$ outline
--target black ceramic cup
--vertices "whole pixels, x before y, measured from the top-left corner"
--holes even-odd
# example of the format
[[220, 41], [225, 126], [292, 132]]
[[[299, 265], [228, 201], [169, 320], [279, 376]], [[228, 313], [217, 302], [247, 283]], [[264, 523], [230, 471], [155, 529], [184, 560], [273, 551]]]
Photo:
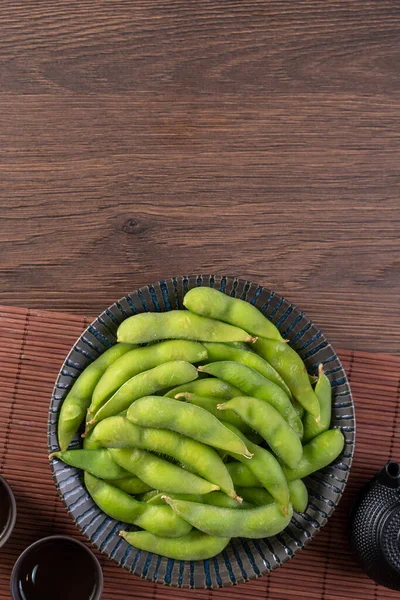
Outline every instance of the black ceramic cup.
[[103, 573], [99, 562], [96, 557], [85, 545], [71, 537], [60, 535], [43, 538], [26, 548], [15, 563], [10, 580], [11, 593], [13, 600], [66, 600], [72, 599], [77, 600], [101, 600], [103, 589]]
[[17, 512], [15, 497], [9, 485], [4, 478], [0, 476], [0, 547], [2, 547], [8, 540], [14, 528], [16, 520]]

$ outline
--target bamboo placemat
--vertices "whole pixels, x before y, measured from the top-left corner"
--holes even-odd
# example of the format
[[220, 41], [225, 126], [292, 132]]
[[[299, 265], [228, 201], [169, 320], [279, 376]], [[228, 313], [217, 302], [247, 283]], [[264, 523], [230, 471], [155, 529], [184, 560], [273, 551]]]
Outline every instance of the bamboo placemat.
[[[339, 507], [321, 533], [291, 561], [268, 576], [239, 586], [215, 590], [181, 590], [151, 583], [131, 575], [99, 554], [105, 577], [104, 598], [108, 600], [229, 599], [253, 600], [257, 599], [286, 600], [318, 599], [325, 600], [379, 600], [398, 598], [399, 594], [377, 585], [363, 574], [352, 557], [347, 538], [348, 513], [359, 489], [389, 458], [400, 460], [399, 384], [400, 356], [341, 350], [339, 354], [349, 377], [356, 405], [357, 437], [355, 457], [348, 485]], [[89, 321], [84, 317], [0, 306], [0, 472], [10, 483], [16, 496], [18, 511], [17, 524], [11, 539], [0, 552], [0, 599], [9, 599], [9, 577], [14, 562], [25, 547], [40, 537], [57, 533], [68, 534], [85, 541], [72, 522], [56, 492], [47, 459], [47, 413], [54, 381], [65, 355]]]

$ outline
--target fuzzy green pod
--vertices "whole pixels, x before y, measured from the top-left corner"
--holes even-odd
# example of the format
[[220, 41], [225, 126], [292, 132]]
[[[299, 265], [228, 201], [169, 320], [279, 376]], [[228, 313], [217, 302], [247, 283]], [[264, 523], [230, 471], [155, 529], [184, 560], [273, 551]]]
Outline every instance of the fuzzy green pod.
[[121, 356], [134, 348], [132, 344], [117, 344], [108, 349], [100, 356], [90, 364], [84, 370], [75, 382], [62, 404], [58, 422], [58, 439], [61, 451], [65, 451], [68, 447], [79, 427], [85, 418], [86, 412], [90, 404], [93, 391], [101, 377], [108, 367]]
[[152, 312], [142, 313], [130, 317], [121, 323], [117, 333], [118, 341], [138, 344], [166, 339], [186, 339], [200, 341], [208, 341], [229, 342], [233, 341], [254, 342], [255, 338], [242, 329], [213, 319], [206, 318], [185, 310], [173, 310], [166, 312], [156, 313]]
[[184, 306], [192, 312], [210, 318], [217, 319], [243, 329], [255, 336], [261, 336], [276, 339], [282, 339], [278, 329], [254, 306], [248, 302], [225, 294], [213, 288], [205, 287], [196, 287], [187, 292], [183, 301]]

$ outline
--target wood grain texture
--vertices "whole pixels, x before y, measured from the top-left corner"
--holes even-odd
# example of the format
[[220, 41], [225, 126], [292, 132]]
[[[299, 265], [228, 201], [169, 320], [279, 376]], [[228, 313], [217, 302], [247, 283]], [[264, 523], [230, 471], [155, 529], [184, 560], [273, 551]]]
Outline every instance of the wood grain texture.
[[399, 251], [400, 139], [400, 4], [394, 0], [269, 2], [252, 0], [196, 2], [149, 0], [107, 2], [25, 1], [0, 3], [0, 303], [94, 315], [126, 292], [163, 277], [193, 273], [224, 273], [238, 275], [271, 287], [301, 307], [337, 346], [365, 350], [398, 352], [400, 271]]

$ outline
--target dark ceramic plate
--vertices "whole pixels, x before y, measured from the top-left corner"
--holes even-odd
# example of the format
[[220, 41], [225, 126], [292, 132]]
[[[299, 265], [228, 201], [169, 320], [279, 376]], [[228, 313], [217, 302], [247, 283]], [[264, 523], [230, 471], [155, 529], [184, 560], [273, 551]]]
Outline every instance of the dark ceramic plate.
[[[49, 411], [48, 442], [50, 452], [58, 450], [56, 430], [60, 405], [80, 372], [106, 349], [115, 343], [117, 326], [125, 319], [134, 314], [147, 311], [166, 311], [183, 308], [182, 299], [186, 291], [195, 286], [210, 286], [254, 304], [277, 326], [282, 334], [299, 353], [311, 374], [317, 374], [318, 363], [323, 363], [333, 388], [333, 411], [332, 426], [341, 428], [346, 438], [345, 448], [335, 463], [306, 479], [310, 500], [306, 514], [295, 513], [290, 524], [282, 534], [263, 540], [234, 539], [222, 553], [212, 559], [203, 561], [178, 561], [135, 549], [118, 536], [118, 532], [127, 526], [108, 517], [95, 505], [82, 484], [81, 472], [56, 460], [52, 460], [52, 471], [60, 495], [77, 526], [102, 553], [129, 571], [146, 579], [176, 587], [210, 588], [236, 584], [267, 574], [293, 557], [325, 524], [339, 502], [347, 481], [354, 451], [355, 437], [354, 406], [347, 378], [338, 356], [320, 330], [294, 305], [265, 287], [232, 277], [208, 276], [190, 276], [167, 280], [141, 288], [123, 298], [104, 311], [82, 334], [65, 359], [56, 382]], [[71, 447], [78, 447], [81, 441], [77, 436]]]

